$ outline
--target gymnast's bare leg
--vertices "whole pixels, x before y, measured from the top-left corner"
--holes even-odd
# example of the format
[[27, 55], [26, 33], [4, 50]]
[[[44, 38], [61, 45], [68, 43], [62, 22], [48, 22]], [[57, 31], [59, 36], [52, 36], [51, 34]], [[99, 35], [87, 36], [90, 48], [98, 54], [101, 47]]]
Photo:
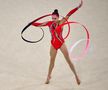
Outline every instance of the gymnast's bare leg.
[[52, 71], [54, 67], [56, 55], [57, 54], [57, 50], [51, 45], [50, 50], [50, 63], [48, 72], [47, 79], [45, 83], [45, 84], [49, 84], [50, 83], [51, 75]]
[[76, 73], [75, 68], [73, 64], [70, 59], [67, 48], [66, 47], [65, 42], [61, 47], [60, 49], [64, 56], [70, 68], [73, 72], [74, 73], [78, 86], [80, 83], [80, 81]]

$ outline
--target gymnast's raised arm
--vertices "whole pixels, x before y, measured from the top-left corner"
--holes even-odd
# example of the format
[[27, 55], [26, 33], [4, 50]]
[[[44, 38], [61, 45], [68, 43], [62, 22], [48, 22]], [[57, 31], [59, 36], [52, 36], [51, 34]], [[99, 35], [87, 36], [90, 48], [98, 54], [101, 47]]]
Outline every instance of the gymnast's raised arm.
[[81, 7], [83, 3], [82, 0], [81, 1], [81, 2], [78, 7], [75, 8], [70, 11], [65, 17], [60, 20], [60, 22], [61, 24], [66, 22], [66, 20], [68, 20], [70, 16], [74, 13]]

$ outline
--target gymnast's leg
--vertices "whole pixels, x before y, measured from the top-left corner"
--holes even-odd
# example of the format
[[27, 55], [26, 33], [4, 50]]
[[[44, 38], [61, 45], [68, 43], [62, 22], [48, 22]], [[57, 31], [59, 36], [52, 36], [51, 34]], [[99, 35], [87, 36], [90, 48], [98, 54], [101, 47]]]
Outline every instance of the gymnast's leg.
[[48, 73], [47, 79], [45, 83], [45, 84], [49, 84], [51, 78], [51, 74], [54, 67], [56, 55], [57, 54], [57, 50], [51, 45], [50, 50], [50, 63]]
[[65, 42], [61, 47], [60, 49], [64, 56], [67, 62], [70, 67], [71, 71], [72, 70], [74, 74], [78, 85], [80, 84], [80, 81], [76, 73], [75, 68], [73, 64], [70, 59], [67, 48], [66, 47]]

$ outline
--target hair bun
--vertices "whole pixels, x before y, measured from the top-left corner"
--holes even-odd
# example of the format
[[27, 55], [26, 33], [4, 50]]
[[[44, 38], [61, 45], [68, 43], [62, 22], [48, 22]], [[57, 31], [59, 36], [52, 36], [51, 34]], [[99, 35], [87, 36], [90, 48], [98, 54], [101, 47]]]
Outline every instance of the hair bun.
[[54, 12], [57, 13], [58, 13], [58, 9], [55, 9]]
[[51, 14], [53, 15], [57, 15], [59, 17], [58, 9], [55, 9], [53, 13]]

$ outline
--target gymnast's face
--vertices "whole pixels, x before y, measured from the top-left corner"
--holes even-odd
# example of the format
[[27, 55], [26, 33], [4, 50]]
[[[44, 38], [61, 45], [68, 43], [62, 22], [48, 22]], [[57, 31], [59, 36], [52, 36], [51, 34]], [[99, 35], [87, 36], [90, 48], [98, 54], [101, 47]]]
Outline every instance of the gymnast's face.
[[57, 22], [59, 19], [60, 18], [56, 15], [52, 15], [52, 21], [53, 21]]

